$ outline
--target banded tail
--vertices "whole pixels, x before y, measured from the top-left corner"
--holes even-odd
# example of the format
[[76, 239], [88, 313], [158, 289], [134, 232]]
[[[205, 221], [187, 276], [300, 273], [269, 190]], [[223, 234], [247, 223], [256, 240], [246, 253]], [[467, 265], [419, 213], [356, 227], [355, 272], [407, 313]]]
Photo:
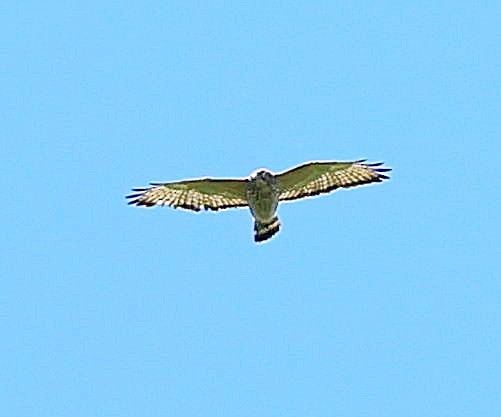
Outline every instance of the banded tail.
[[280, 221], [276, 215], [271, 221], [267, 223], [263, 223], [256, 220], [254, 226], [254, 232], [255, 230], [254, 238], [255, 242], [261, 242], [265, 241], [270, 238], [279, 231], [280, 227]]

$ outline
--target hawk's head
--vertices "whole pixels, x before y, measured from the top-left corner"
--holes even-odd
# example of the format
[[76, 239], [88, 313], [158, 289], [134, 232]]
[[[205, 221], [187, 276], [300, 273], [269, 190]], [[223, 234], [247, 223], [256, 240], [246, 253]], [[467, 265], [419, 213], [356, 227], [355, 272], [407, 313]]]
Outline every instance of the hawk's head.
[[260, 168], [252, 173], [250, 177], [251, 182], [252, 181], [263, 181], [269, 183], [271, 182], [274, 177], [274, 175], [269, 171], [263, 168]]

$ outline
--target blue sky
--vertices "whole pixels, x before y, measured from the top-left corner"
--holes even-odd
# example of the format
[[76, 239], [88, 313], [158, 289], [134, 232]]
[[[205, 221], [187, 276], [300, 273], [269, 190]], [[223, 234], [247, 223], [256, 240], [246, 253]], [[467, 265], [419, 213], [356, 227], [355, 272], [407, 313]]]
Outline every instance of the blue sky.
[[[0, 320], [1, 337], [0, 415], [32, 417], [199, 416], [463, 416], [499, 414], [501, 372], [500, 233], [498, 163], [501, 147], [501, 51], [500, 6], [481, 2], [235, 2], [5, 2], [1, 15], [2, 150], [0, 154], [4, 199], [2, 206]], [[252, 223], [247, 210], [195, 214], [166, 208], [148, 210], [127, 206], [124, 197], [131, 188], [149, 183], [201, 176], [241, 177], [262, 166], [279, 171], [311, 159], [359, 160], [384, 161], [393, 168], [392, 181], [281, 206], [282, 231], [267, 244], [256, 246], [252, 240]]]

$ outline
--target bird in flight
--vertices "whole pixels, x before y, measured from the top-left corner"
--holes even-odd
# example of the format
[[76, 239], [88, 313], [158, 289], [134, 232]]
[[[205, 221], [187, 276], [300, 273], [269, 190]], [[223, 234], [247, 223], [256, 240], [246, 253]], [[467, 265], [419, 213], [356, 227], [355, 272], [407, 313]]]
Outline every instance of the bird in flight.
[[340, 188], [348, 188], [382, 181], [389, 178], [385, 173], [392, 169], [383, 167], [383, 163], [366, 163], [366, 159], [348, 162], [322, 161], [308, 162], [280, 173], [273, 173], [265, 169], [260, 169], [251, 174], [248, 178], [230, 179], [202, 178], [163, 183], [151, 183], [149, 187], [132, 189], [135, 193], [127, 196], [129, 203], [138, 206], [168, 206], [196, 211], [203, 209], [216, 211], [230, 208], [249, 207], [254, 220], [254, 242], [264, 242], [280, 230], [280, 222], [276, 214], [279, 202], [298, 200], [330, 192]]

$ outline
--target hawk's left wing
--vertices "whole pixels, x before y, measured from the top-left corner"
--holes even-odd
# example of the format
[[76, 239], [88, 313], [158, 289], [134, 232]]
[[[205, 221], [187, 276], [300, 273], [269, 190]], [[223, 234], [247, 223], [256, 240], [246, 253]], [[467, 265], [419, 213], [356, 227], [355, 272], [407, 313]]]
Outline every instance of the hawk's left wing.
[[370, 164], [364, 163], [364, 160], [349, 162], [336, 162], [332, 161], [318, 162], [310, 162], [294, 168], [277, 175], [277, 185], [279, 192], [279, 201], [294, 200], [317, 195], [321, 193], [326, 193], [334, 190], [340, 187], [345, 188], [376, 182], [380, 182], [389, 177], [382, 173], [392, 170], [391, 169], [382, 167], [382, 163], [374, 163]]
[[182, 208], [197, 211], [202, 209], [209, 210], [216, 210], [237, 207], [243, 207], [248, 205], [246, 194], [246, 185], [247, 180], [241, 179], [219, 179], [204, 178], [198, 179], [166, 183], [151, 183], [152, 187], [132, 189], [138, 193], [127, 196], [130, 199], [129, 204], [134, 204], [138, 206], [148, 206], [162, 205]]

